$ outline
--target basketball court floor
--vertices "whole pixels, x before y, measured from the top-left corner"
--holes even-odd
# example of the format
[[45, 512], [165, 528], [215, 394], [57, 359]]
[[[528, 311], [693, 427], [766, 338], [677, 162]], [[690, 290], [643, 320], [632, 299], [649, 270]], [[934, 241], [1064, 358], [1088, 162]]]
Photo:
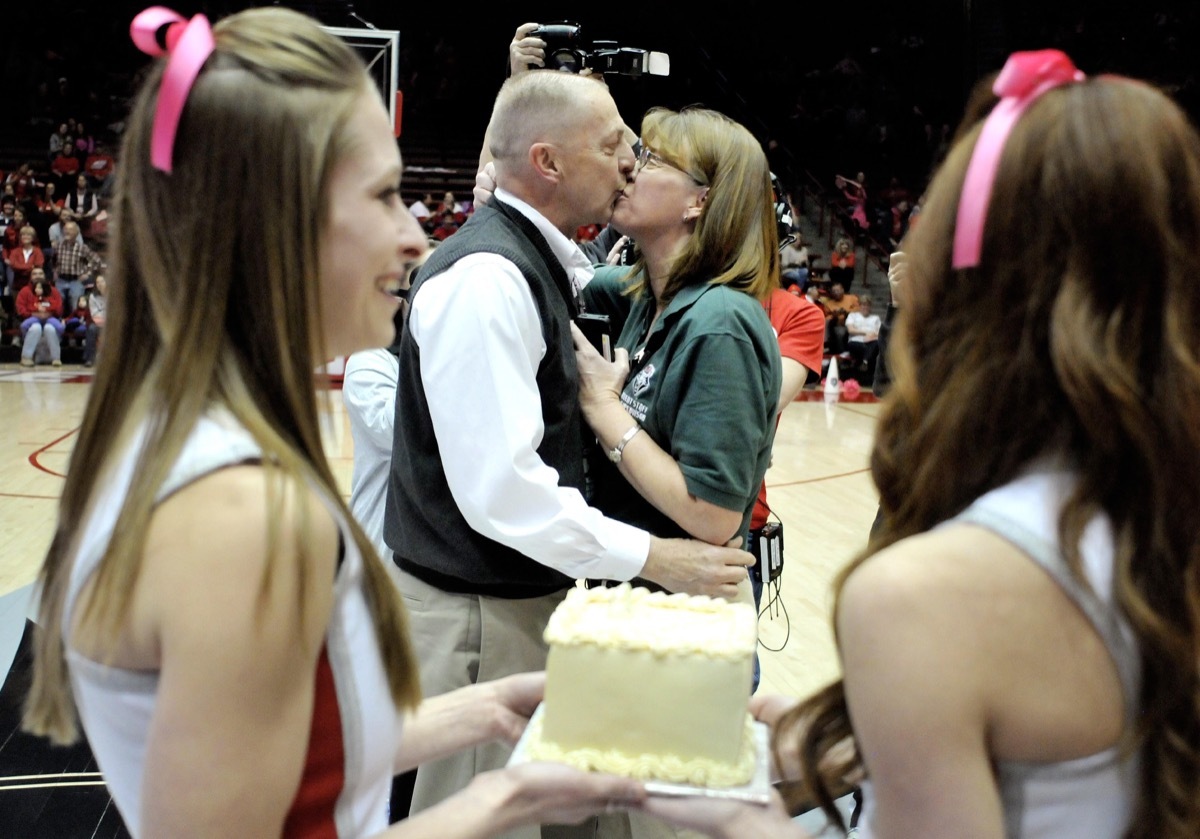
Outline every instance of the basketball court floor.
[[[831, 629], [832, 579], [865, 544], [878, 502], [867, 468], [879, 406], [866, 395], [854, 401], [827, 401], [819, 391], [806, 391], [783, 415], [776, 438], [772, 467], [767, 476], [770, 506], [784, 526], [784, 567], [777, 601], [764, 594], [764, 613], [760, 620], [762, 691], [804, 696], [838, 676], [838, 666]], [[54, 530], [58, 499], [92, 378], [91, 371], [78, 366], [22, 368], [12, 363], [0, 365], [0, 683], [4, 682], [31, 609], [31, 587]], [[7, 706], [0, 708], [0, 836], [10, 836], [13, 818], [33, 819], [39, 836], [119, 836], [112, 813], [103, 813], [104, 789], [93, 764], [70, 755], [37, 748], [17, 732], [18, 709], [10, 703], [24, 691], [12, 678], [4, 687]], [[353, 449], [339, 391], [334, 391], [325, 446], [343, 491], [349, 493]], [[84, 825], [52, 827], [59, 822], [54, 811], [75, 809], [78, 794], [99, 797], [100, 827], [82, 832]]]

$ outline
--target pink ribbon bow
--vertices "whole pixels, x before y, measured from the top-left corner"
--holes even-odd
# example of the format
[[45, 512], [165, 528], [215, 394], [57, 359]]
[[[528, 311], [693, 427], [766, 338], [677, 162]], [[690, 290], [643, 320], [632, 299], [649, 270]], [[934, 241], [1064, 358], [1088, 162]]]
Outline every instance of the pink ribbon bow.
[[[192, 85], [215, 46], [212, 30], [206, 17], [198, 13], [189, 22], [176, 12], [161, 6], [146, 8], [133, 19], [130, 29], [131, 39], [140, 50], [154, 57], [169, 55], [161, 83], [153, 127], [151, 146], [151, 161], [155, 168], [169, 174], [173, 167], [173, 148], [182, 112]], [[158, 34], [166, 25], [165, 50], [158, 41]]]
[[1084, 80], [1086, 76], [1076, 68], [1068, 56], [1057, 49], [1012, 53], [994, 84], [992, 91], [1002, 98], [988, 117], [981, 131], [968, 167], [958, 207], [953, 255], [953, 267], [959, 269], [977, 266], [980, 260], [984, 225], [1000, 158], [1008, 137], [1017, 121], [1033, 102], [1046, 92], [1061, 85]]

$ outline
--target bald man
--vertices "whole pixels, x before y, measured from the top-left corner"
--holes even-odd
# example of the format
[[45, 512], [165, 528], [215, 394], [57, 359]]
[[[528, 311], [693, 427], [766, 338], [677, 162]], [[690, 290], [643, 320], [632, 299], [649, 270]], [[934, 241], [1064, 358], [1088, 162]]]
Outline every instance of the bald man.
[[[592, 276], [590, 263], [568, 237], [580, 225], [606, 222], [635, 165], [629, 132], [605, 86], [595, 80], [541, 70], [509, 78], [497, 97], [488, 134], [498, 184], [493, 199], [429, 257], [410, 293], [411, 310], [401, 345], [394, 439], [384, 535], [399, 568], [425, 695], [545, 666], [547, 651], [541, 636], [550, 614], [577, 578], [650, 579], [671, 590], [734, 597], [752, 557], [741, 551], [685, 540], [660, 540], [591, 509], [584, 498], [584, 432], [577, 397], [577, 374], [569, 322], [578, 312], [577, 293]], [[504, 765], [509, 749], [490, 745], [465, 756], [420, 768], [412, 811], [424, 809], [466, 785], [475, 773]], [[573, 835], [561, 828], [543, 828], [542, 837]]]

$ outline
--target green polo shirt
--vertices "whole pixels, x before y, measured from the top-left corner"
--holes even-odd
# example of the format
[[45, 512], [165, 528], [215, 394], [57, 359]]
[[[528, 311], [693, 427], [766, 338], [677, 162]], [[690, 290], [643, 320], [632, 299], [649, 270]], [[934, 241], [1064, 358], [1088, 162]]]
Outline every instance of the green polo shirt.
[[[653, 325], [655, 305], [648, 293], [639, 300], [621, 294], [628, 268], [602, 266], [582, 294], [587, 310], [608, 313], [622, 326], [616, 344], [630, 352], [631, 370], [621, 396], [625, 408], [643, 427], [650, 437], [679, 464], [690, 494], [723, 508], [744, 512], [741, 533], [744, 538], [755, 498], [769, 463], [775, 427], [775, 413], [781, 381], [781, 362], [777, 339], [761, 304], [747, 294], [721, 286], [698, 284], [682, 288]], [[594, 505], [611, 517], [635, 525], [663, 538], [686, 535], [682, 529], [640, 496], [598, 448], [590, 463], [596, 479]]]

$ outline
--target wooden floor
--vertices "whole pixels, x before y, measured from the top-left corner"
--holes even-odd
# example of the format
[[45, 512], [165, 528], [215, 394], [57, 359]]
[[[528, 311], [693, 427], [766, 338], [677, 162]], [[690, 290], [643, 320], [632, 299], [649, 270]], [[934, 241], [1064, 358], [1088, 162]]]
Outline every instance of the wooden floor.
[[[772, 468], [768, 474], [769, 503], [784, 524], [786, 552], [782, 588], [782, 609], [772, 610], [760, 620], [763, 644], [776, 649], [787, 640], [781, 652], [762, 651], [763, 689], [801, 696], [837, 676], [837, 664], [829, 626], [830, 582], [836, 571], [863, 546], [876, 509], [876, 496], [866, 469], [878, 405], [873, 403], [825, 403], [818, 394], [805, 394], [816, 401], [797, 402], [786, 410], [778, 432]], [[31, 583], [53, 532], [57, 499], [89, 387], [90, 373], [75, 367], [30, 369], [0, 364], [0, 596]], [[338, 393], [334, 394], [335, 415], [327, 424], [327, 449], [344, 492], [349, 492], [353, 445]]]

